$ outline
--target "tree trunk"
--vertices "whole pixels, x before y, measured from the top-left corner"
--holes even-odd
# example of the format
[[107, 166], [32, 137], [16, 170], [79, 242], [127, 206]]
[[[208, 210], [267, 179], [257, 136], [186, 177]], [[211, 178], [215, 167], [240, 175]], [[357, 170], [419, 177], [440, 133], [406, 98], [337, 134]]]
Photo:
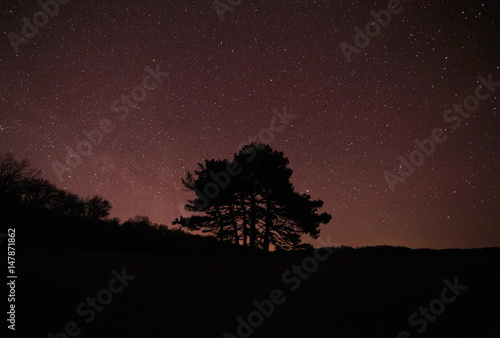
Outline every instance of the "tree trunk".
[[223, 236], [224, 227], [224, 223], [222, 215], [219, 208], [217, 207], [215, 207], [215, 209], [219, 218], [219, 227], [218, 238], [220, 242], [222, 242], [224, 237]]
[[266, 209], [265, 228], [263, 243], [263, 248], [265, 251], [269, 251], [270, 239], [270, 232], [273, 220], [272, 219], [272, 204], [269, 192], [267, 195]]
[[255, 196], [252, 194], [250, 197], [250, 245], [248, 245], [252, 248], [255, 248], [256, 240], [256, 229], [255, 200]]
[[236, 218], [234, 212], [233, 208], [233, 204], [231, 203], [229, 206], [229, 210], [233, 225], [233, 230], [234, 242], [238, 247], [239, 243], [238, 226]]
[[247, 222], [247, 217], [245, 205], [245, 202], [243, 198], [241, 198], [241, 203], [240, 201], [242, 216], [243, 220], [242, 224], [243, 240], [243, 246], [246, 247], [247, 245], [247, 236], [248, 238], [247, 226], [248, 220]]

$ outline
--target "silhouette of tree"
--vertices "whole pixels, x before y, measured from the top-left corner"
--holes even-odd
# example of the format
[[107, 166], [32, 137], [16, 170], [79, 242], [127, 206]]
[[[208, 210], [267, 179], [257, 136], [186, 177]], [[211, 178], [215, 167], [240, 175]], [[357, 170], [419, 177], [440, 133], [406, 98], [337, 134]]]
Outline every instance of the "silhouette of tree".
[[[20, 239], [19, 246], [25, 248], [41, 248], [83, 250], [95, 250], [133, 252], [160, 252], [196, 254], [216, 254], [233, 250], [232, 246], [220, 243], [214, 238], [189, 234], [179, 230], [170, 230], [163, 224], [154, 224], [147, 216], [135, 216], [122, 224], [118, 218], [109, 219], [111, 204], [99, 196], [83, 199], [67, 191], [58, 189], [55, 185], [40, 177], [40, 171], [32, 168], [27, 160], [16, 161], [11, 153], [0, 154], [0, 232], [6, 232], [8, 227], [15, 227]], [[220, 199], [219, 204], [224, 204]]]
[[[231, 190], [233, 186], [228, 178], [229, 174], [226, 174], [224, 179], [214, 178], [217, 173], [225, 172], [229, 163], [227, 160], [206, 160], [204, 164], [200, 163], [198, 165], [199, 169], [194, 172], [196, 179], [192, 174], [188, 172], [185, 179], [181, 180], [185, 187], [195, 192], [196, 198], [188, 201], [185, 206], [186, 210], [194, 212], [203, 212], [204, 216], [185, 218], [176, 221], [172, 224], [180, 224], [192, 230], [200, 230], [214, 234], [221, 241], [229, 239], [237, 232], [237, 224], [234, 215], [234, 205]], [[208, 198], [203, 194], [210, 194]]]
[[32, 168], [28, 160], [24, 160], [20, 161], [15, 160], [12, 153], [5, 153], [0, 155], [0, 192], [4, 192], [15, 187], [21, 183], [34, 178], [38, 177], [41, 173], [39, 170]]
[[137, 230], [152, 229], [156, 228], [156, 224], [152, 223], [148, 216], [137, 215], [133, 218], [131, 218], [124, 222], [122, 226], [126, 229], [129, 230]]
[[29, 228], [30, 233], [35, 237], [45, 230], [50, 230], [62, 234], [62, 231], [70, 231], [71, 227], [85, 223], [89, 224], [103, 219], [109, 215], [111, 207], [109, 202], [98, 196], [82, 200], [76, 195], [60, 189], [47, 180], [40, 177], [41, 171], [32, 168], [28, 160], [17, 161], [10, 152], [0, 155], [0, 213], [7, 223], [25, 224], [24, 230]]
[[31, 180], [38, 177], [41, 172], [31, 167], [31, 166], [28, 160], [16, 161], [11, 153], [0, 154], [0, 214], [8, 220], [15, 213], [19, 213], [21, 208], [22, 190], [25, 185]]
[[108, 216], [111, 209], [111, 204], [106, 200], [99, 196], [96, 195], [91, 198], [88, 198], [83, 201], [83, 215], [84, 219], [91, 221], [96, 221], [94, 220], [102, 219]]
[[[296, 193], [290, 181], [293, 171], [286, 166], [290, 163], [282, 152], [274, 151], [267, 145], [253, 143], [243, 147], [234, 157], [233, 161], [223, 160], [205, 160], [204, 164], [199, 164], [193, 175], [188, 171], [182, 182], [187, 189], [193, 191], [196, 197], [185, 205], [186, 210], [194, 212], [195, 215], [174, 220], [173, 224], [178, 224], [191, 230], [200, 230], [214, 234], [221, 241], [232, 241], [238, 245], [262, 248], [267, 251], [272, 244], [278, 249], [292, 249], [301, 247], [301, 236], [306, 233], [316, 239], [319, 235], [319, 225], [330, 222], [331, 216], [326, 213], [318, 214], [318, 209], [323, 206], [322, 200], [311, 200], [309, 195]], [[233, 176], [227, 173], [228, 168], [239, 168], [239, 174]]]
[[52, 214], [54, 216], [69, 216], [74, 217], [81, 216], [82, 212], [82, 207], [80, 199], [75, 195], [62, 190], [58, 189], [47, 180], [39, 178], [31, 178], [33, 179], [23, 182], [20, 186], [19, 191], [21, 195], [21, 204], [23, 212], [38, 213], [43, 212]]

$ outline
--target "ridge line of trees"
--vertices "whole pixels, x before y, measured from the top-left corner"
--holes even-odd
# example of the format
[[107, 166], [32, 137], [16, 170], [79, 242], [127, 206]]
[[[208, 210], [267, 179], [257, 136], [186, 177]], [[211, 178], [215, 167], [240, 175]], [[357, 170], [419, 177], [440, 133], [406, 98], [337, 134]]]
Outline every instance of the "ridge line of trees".
[[[185, 233], [182, 229], [197, 230], [213, 235], [211, 240], [204, 236], [206, 245], [222, 248], [229, 246], [268, 251], [273, 247], [281, 250], [312, 248], [310, 244], [302, 244], [302, 234], [316, 238], [320, 235], [319, 225], [330, 222], [331, 215], [318, 212], [324, 203], [320, 200], [312, 200], [310, 195], [296, 192], [290, 181], [292, 170], [287, 167], [289, 162], [282, 152], [274, 151], [267, 145], [253, 143], [244, 147], [230, 160], [205, 160], [192, 175], [189, 171], [182, 180], [184, 186], [195, 193], [195, 198], [188, 201], [184, 208], [193, 213], [191, 217], [176, 219], [171, 223], [182, 225], [176, 235], [187, 243], [203, 243], [194, 235]], [[98, 195], [85, 198], [59, 188], [41, 176], [41, 171], [32, 168], [28, 160], [17, 161], [11, 153], [0, 153], [0, 213], [3, 220], [0, 225], [0, 232], [12, 227], [20, 228], [27, 246], [43, 247], [51, 244], [56, 248], [97, 248], [106, 250], [117, 249], [122, 250], [128, 247], [143, 248], [154, 247], [156, 251], [169, 251], [161, 248], [164, 239], [175, 234], [165, 226], [153, 223], [145, 216], [137, 216], [122, 223], [117, 218], [109, 219], [111, 203]], [[207, 192], [206, 187], [217, 183], [221, 188], [207, 199], [201, 191]], [[228, 168], [236, 169], [231, 174], [227, 173]], [[180, 248], [177, 242], [174, 247]]]
[[108, 216], [111, 209], [111, 205], [108, 201], [97, 195], [83, 199], [72, 193], [59, 189], [53, 184], [47, 180], [40, 177], [42, 172], [32, 167], [27, 159], [16, 161], [11, 153], [0, 154], [0, 204], [3, 217], [16, 217], [20, 215], [43, 216], [43, 214], [49, 214], [69, 219], [67, 220], [78, 219], [89, 221], [102, 220]]

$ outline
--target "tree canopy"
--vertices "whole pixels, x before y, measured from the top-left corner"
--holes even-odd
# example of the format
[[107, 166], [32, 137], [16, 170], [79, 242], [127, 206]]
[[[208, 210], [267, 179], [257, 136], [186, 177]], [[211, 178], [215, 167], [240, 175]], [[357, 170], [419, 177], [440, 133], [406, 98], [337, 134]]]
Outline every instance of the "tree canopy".
[[195, 197], [187, 202], [185, 209], [195, 214], [189, 217], [180, 217], [173, 222], [191, 230], [200, 230], [214, 235], [221, 241], [232, 241], [234, 244], [269, 250], [271, 245], [278, 249], [294, 249], [305, 247], [301, 238], [305, 233], [316, 239], [320, 234], [319, 225], [328, 223], [331, 218], [330, 214], [317, 212], [323, 205], [322, 200], [312, 200], [308, 194], [296, 192], [290, 181], [293, 172], [288, 166], [289, 162], [282, 152], [275, 151], [268, 145], [253, 143], [243, 147], [234, 156], [232, 160], [204, 160], [193, 173], [188, 171], [182, 182], [185, 187], [194, 193]]
[[28, 160], [17, 161], [11, 153], [0, 154], [0, 215], [9, 223], [17, 223], [23, 219], [38, 222], [50, 220], [52, 222], [90, 222], [104, 219], [108, 216], [112, 206], [108, 201], [97, 195], [83, 199], [74, 194], [58, 188], [47, 180], [40, 177], [41, 171], [32, 168]]

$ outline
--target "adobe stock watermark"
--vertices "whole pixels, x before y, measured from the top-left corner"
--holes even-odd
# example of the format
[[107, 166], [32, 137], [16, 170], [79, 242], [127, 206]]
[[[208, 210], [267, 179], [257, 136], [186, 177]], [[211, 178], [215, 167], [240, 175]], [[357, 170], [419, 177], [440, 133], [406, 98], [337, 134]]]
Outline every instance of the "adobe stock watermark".
[[[230, 182], [231, 176], [235, 176], [240, 174], [242, 170], [238, 162], [234, 161], [227, 165], [226, 170], [216, 173], [210, 171], [209, 175], [215, 181], [205, 184], [202, 192], [195, 188], [194, 190], [198, 198], [202, 200], [203, 204], [199, 204], [197, 200], [194, 201], [194, 205], [197, 210], [202, 210], [208, 206], [210, 200], [218, 196], [220, 192], [220, 190], [226, 188]], [[247, 141], [251, 143], [258, 141], [261, 143], [270, 143], [274, 138], [274, 133], [278, 133], [283, 131], [285, 126], [290, 124], [290, 121], [296, 117], [296, 115], [288, 114], [286, 106], [284, 106], [282, 113], [276, 108], [273, 109], [273, 114], [275, 114], [271, 120], [268, 128], [263, 128], [258, 132], [257, 136], [249, 137]], [[256, 158], [256, 152], [253, 152], [252, 156], [246, 159], [248, 163], [252, 161]], [[242, 141], [238, 147], [238, 150], [242, 148], [248, 142]], [[279, 117], [281, 124], [276, 126], [276, 122]]]
[[[247, 338], [251, 336], [255, 329], [263, 325], [265, 318], [271, 317], [274, 313], [276, 306], [284, 303], [287, 299], [283, 290], [283, 288], [272, 289], [267, 299], [260, 301], [255, 300], [251, 303], [255, 306], [255, 310], [249, 313], [245, 319], [240, 316], [236, 317], [237, 325], [236, 332], [237, 336], [226, 331], [222, 336], [224, 338]], [[326, 243], [320, 239], [318, 241], [323, 247], [314, 250], [313, 255], [305, 258], [300, 265], [292, 265], [291, 269], [286, 270], [282, 275], [282, 281], [290, 291], [295, 292], [300, 288], [302, 282], [308, 279], [318, 268], [320, 262], [324, 262], [334, 253], [328, 236]]]
[[[96, 312], [100, 313], [106, 308], [104, 307], [111, 303], [114, 295], [121, 293], [131, 280], [135, 280], [135, 276], [126, 274], [125, 268], [122, 268], [120, 273], [113, 269], [110, 273], [114, 276], [108, 283], [108, 287], [100, 290], [97, 294], [96, 298], [87, 297], [86, 301], [79, 304], [76, 308], [76, 313], [82, 317], [88, 317], [83, 320], [86, 324], [90, 324], [96, 317]], [[62, 338], [75, 337], [83, 331], [75, 321], [69, 321], [64, 325], [64, 330], [55, 334], [49, 332], [47, 336], [50, 338]]]
[[364, 30], [364, 33], [357, 25], [354, 29], [355, 33], [353, 40], [354, 45], [344, 42], [340, 43], [340, 48], [347, 62], [351, 63], [353, 54], [359, 54], [363, 48], [367, 47], [371, 42], [371, 38], [377, 37], [381, 32], [381, 27], [387, 27], [390, 23], [392, 19], [392, 15], [398, 15], [403, 9], [399, 0], [389, 0], [387, 6], [387, 10], [381, 10], [378, 12], [373, 11], [375, 10], [370, 11], [370, 15], [375, 19], [366, 23]]
[[[461, 291], [466, 290], [468, 286], [458, 284], [457, 277], [455, 277], [453, 283], [453, 284], [446, 279], [442, 282], [447, 286], [441, 290], [440, 298], [436, 298], [429, 302], [428, 308], [424, 307], [419, 307], [418, 312], [413, 312], [409, 317], [408, 321], [411, 326], [420, 326], [417, 330], [418, 333], [422, 333], [427, 329], [428, 325], [436, 320], [438, 316], [442, 314], [446, 308], [445, 304], [449, 305], [455, 301], [457, 297], [461, 295]], [[407, 331], [401, 331], [397, 337], [400, 338], [409, 338], [411, 334]]]
[[[93, 146], [100, 145], [105, 135], [114, 131], [116, 126], [110, 118], [102, 118], [99, 123], [99, 127], [89, 131], [81, 130], [86, 139], [81, 141], [76, 144], [76, 150], [69, 146], [66, 146], [67, 153], [65, 159], [66, 165], [56, 161], [52, 161], [52, 167], [59, 181], [62, 182], [64, 173], [70, 173], [83, 162], [83, 157], [87, 157], [92, 154]], [[121, 94], [120, 99], [114, 100], [109, 107], [113, 113], [121, 113], [117, 119], [122, 121], [129, 115], [130, 109], [138, 107], [139, 103], [144, 101], [147, 96], [147, 92], [157, 88], [164, 78], [168, 76], [169, 72], [161, 72], [158, 64], [155, 71], [148, 66], [145, 70], [148, 74], [143, 77], [142, 85], [136, 86], [132, 89], [130, 95]], [[148, 82], [152, 78], [154, 78], [153, 83]]]
[[66, 5], [70, 0], [40, 0], [36, 2], [43, 10], [34, 13], [32, 17], [32, 22], [26, 17], [22, 17], [23, 24], [21, 28], [21, 36], [12, 32], [8, 33], [7, 36], [16, 54], [19, 54], [19, 45], [24, 44], [28, 44], [29, 40], [35, 37], [38, 33], [38, 29], [46, 26], [50, 18], [55, 17], [59, 12], [59, 5]]
[[224, 15], [227, 11], [234, 12], [234, 8], [241, 4], [244, 0], [227, 0], [227, 4], [220, 0], [215, 0], [212, 4], [212, 5], [216, 12], [220, 20], [220, 21], [224, 21]]
[[[420, 141], [417, 139], [413, 140], [418, 149], [413, 150], [408, 156], [408, 160], [404, 157], [400, 155], [397, 156], [399, 163], [397, 174], [388, 171], [384, 171], [384, 177], [391, 191], [395, 192], [395, 184], [403, 182], [415, 172], [415, 167], [421, 167], [425, 162], [426, 156], [431, 157], [435, 151], [436, 145], [445, 142], [447, 139], [446, 131], [440, 128], [436, 128], [432, 130], [430, 138]], [[462, 124], [463, 119], [469, 118], [471, 114], [479, 108], [480, 102], [488, 99], [495, 90], [495, 87], [500, 86], [500, 82], [494, 82], [492, 78], [492, 74], [488, 74], [488, 80], [481, 76], [478, 77], [479, 83], [474, 91], [474, 95], [470, 95], [465, 98], [462, 105], [457, 103], [453, 104], [453, 109], [447, 109], [442, 116], [445, 123], [449, 123], [452, 130], [457, 130]]]

